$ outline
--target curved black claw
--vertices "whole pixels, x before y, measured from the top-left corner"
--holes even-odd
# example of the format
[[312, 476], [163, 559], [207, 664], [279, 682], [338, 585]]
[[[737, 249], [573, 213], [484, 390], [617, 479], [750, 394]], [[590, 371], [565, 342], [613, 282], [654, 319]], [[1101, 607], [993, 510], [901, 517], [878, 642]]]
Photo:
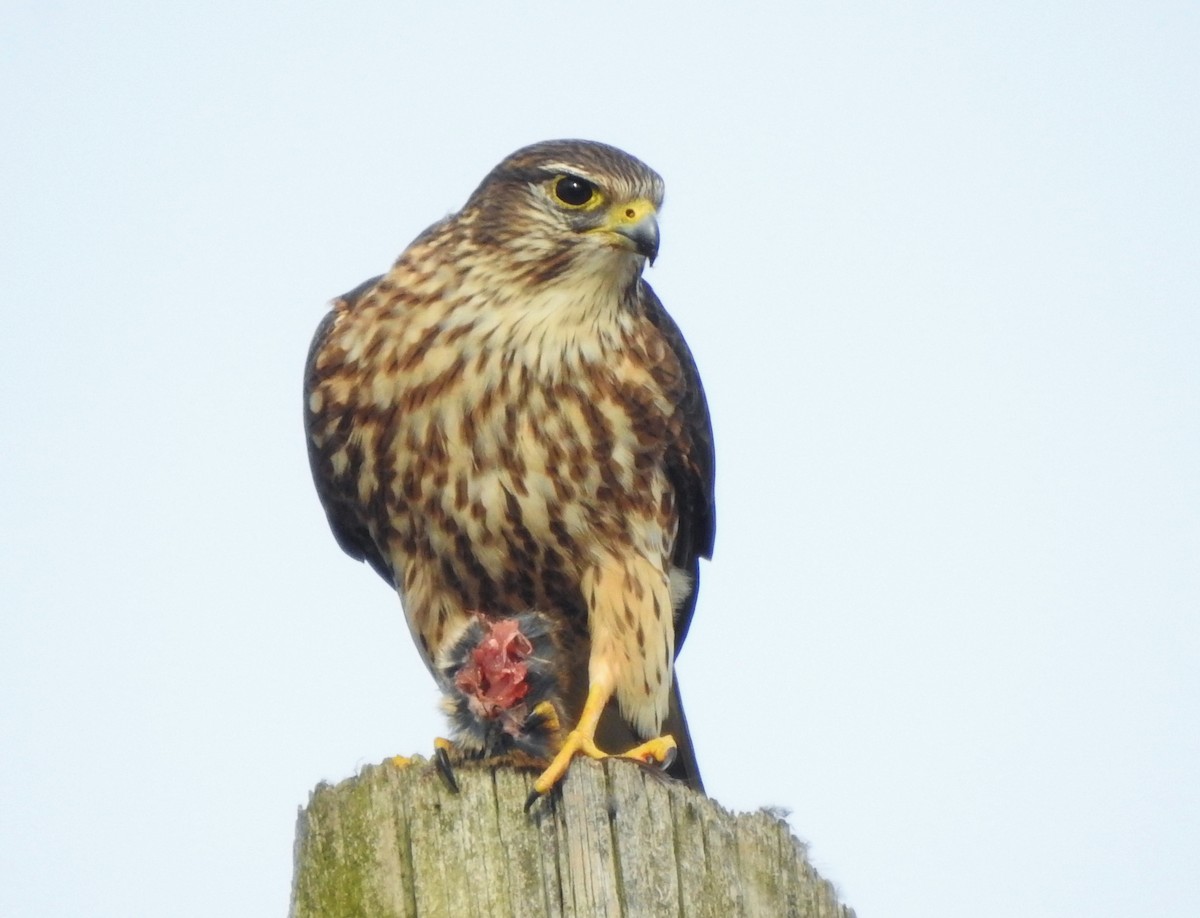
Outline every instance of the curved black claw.
[[524, 808], [525, 813], [529, 814], [536, 804], [542, 800], [549, 800], [561, 793], [561, 784], [557, 784], [543, 793], [535, 789], [531, 790], [525, 801]]
[[659, 766], [661, 771], [665, 772], [669, 770], [676, 760], [678, 756], [678, 747], [672, 746], [667, 752]]
[[449, 756], [445, 748], [439, 745], [434, 750], [434, 760], [439, 775], [449, 791], [457, 795], [460, 791]]
[[528, 814], [532, 808], [542, 796], [536, 789], [533, 789], [527, 797], [524, 806], [524, 812]]

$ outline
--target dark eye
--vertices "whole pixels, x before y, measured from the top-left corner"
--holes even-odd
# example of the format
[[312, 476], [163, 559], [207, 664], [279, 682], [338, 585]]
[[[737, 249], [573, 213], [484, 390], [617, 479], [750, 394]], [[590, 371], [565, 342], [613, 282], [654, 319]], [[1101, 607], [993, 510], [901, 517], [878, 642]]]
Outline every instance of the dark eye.
[[587, 204], [593, 197], [595, 193], [595, 185], [581, 178], [574, 176], [565, 176], [557, 181], [554, 188], [555, 194], [563, 203], [572, 206], [581, 206]]

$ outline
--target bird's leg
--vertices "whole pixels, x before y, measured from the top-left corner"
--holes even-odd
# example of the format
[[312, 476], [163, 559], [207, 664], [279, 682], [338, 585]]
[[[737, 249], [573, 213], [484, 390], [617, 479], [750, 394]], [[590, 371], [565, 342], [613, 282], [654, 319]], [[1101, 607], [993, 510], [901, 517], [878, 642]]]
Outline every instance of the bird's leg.
[[575, 728], [566, 737], [561, 747], [550, 764], [535, 781], [533, 788], [526, 802], [525, 809], [529, 809], [537, 798], [547, 793], [562, 780], [574, 758], [581, 754], [596, 759], [603, 758], [607, 755], [595, 745], [594, 737], [600, 716], [613, 692], [613, 685], [593, 682], [590, 686], [582, 714]]
[[[664, 625], [659, 609], [671, 609], [665, 578], [661, 578], [663, 597], [657, 597], [652, 589], [630, 587], [642, 575], [641, 583], [656, 583], [651, 571], [639, 571], [635, 565], [617, 563], [600, 569], [585, 580], [585, 595], [590, 595], [593, 606], [588, 617], [592, 627], [592, 646], [589, 664], [589, 689], [580, 717], [549, 765], [537, 779], [526, 805], [527, 810], [537, 798], [547, 793], [564, 778], [574, 758], [581, 755], [595, 759], [611, 756], [596, 746], [595, 736], [601, 716], [618, 689], [619, 679], [628, 680], [632, 660], [644, 642], [645, 625], [652, 622], [660, 626]], [[672, 736], [660, 736], [617, 756], [645, 763], [671, 764], [676, 753], [676, 744]], [[633, 629], [632, 624], [639, 621], [639, 616], [645, 616], [642, 625]], [[662, 670], [670, 665], [663, 659]], [[644, 670], [641, 678], [650, 678]]]
[[613, 692], [612, 682], [592, 682], [581, 716], [576, 728], [570, 732], [553, 760], [536, 780], [524, 807], [528, 810], [537, 799], [550, 791], [564, 778], [574, 758], [581, 755], [594, 759], [615, 757], [632, 759], [645, 764], [656, 763], [668, 768], [676, 756], [676, 744], [672, 736], [660, 736], [617, 756], [610, 755], [597, 747], [594, 738], [600, 717]]
[[562, 779], [574, 757], [581, 754], [597, 760], [608, 756], [595, 745], [594, 736], [602, 713], [613, 692], [613, 685], [593, 682], [591, 686], [580, 718], [575, 728], [568, 733], [561, 747], [548, 767], [536, 781], [534, 788], [539, 795], [545, 793]]

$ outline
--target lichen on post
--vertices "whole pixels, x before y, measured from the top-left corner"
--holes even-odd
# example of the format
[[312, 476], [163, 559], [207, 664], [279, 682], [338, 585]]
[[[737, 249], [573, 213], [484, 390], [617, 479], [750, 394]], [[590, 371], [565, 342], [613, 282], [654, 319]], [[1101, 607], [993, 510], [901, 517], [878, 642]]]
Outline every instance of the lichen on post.
[[290, 918], [411, 917], [428, 918], [590, 918], [596, 916], [707, 918], [778, 916], [801, 918], [853, 918], [853, 911], [839, 903], [833, 887], [809, 866], [804, 850], [783, 821], [764, 812], [735, 816], [704, 796], [627, 761], [576, 762], [559, 795], [540, 801], [531, 814], [522, 809], [535, 775], [506, 767], [461, 766], [457, 773], [460, 793], [451, 793], [430, 764], [418, 758], [401, 765], [390, 763], [367, 767], [356, 778], [316, 788], [298, 820]]

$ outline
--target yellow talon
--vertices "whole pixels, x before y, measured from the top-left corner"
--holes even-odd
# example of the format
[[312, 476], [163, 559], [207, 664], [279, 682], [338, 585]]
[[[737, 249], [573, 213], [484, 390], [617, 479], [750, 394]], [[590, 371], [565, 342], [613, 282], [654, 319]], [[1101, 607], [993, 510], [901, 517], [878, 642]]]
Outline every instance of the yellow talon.
[[657, 764], [668, 767], [674, 759], [677, 753], [677, 745], [673, 737], [669, 735], [664, 735], [648, 741], [620, 755], [619, 757], [632, 759], [647, 764]]
[[538, 797], [550, 791], [565, 775], [573, 759], [580, 754], [595, 759], [603, 759], [608, 755], [600, 750], [591, 738], [579, 730], [574, 730], [568, 734], [562, 746], [550, 764], [534, 782], [533, 794]]
[[[542, 701], [534, 707], [530, 714], [526, 719], [526, 729], [532, 732], [535, 728], [537, 732], [557, 736], [561, 730], [561, 724], [556, 707], [550, 701]], [[530, 724], [534, 725], [532, 730]]]
[[564, 778], [573, 759], [581, 755], [594, 759], [614, 757], [627, 758], [644, 763], [656, 762], [668, 767], [676, 755], [676, 743], [672, 736], [662, 736], [648, 741], [622, 754], [612, 756], [597, 747], [594, 738], [600, 716], [612, 693], [610, 686], [592, 684], [576, 728], [569, 733], [548, 767], [537, 778], [524, 806], [527, 812], [536, 800], [550, 791]]

